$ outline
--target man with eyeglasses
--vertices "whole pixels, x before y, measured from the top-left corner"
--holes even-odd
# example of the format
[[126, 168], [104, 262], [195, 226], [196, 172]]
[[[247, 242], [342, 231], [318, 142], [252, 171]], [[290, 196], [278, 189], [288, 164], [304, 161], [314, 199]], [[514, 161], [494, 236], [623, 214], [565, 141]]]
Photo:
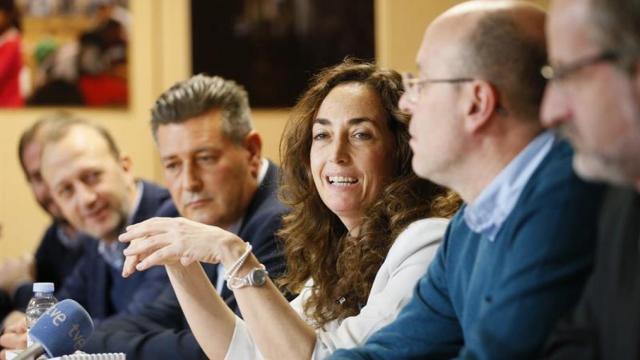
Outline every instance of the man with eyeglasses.
[[413, 168], [418, 175], [454, 189], [466, 203], [452, 220], [434, 261], [417, 286], [413, 297], [394, 322], [373, 335], [363, 347], [336, 352], [331, 359], [529, 359], [538, 354], [555, 322], [576, 303], [591, 268], [595, 242], [595, 225], [601, 197], [601, 187], [583, 182], [571, 171], [572, 151], [568, 143], [559, 139], [552, 131], [544, 131], [539, 120], [539, 107], [545, 84], [539, 71], [546, 58], [544, 34], [545, 13], [540, 9], [521, 0], [465, 1], [436, 19], [428, 28], [417, 57], [420, 77], [404, 76], [406, 91], [400, 102], [401, 107], [412, 115], [410, 126]]
[[545, 68], [544, 73], [550, 81], [545, 94], [542, 111], [544, 124], [558, 128], [575, 146], [574, 170], [583, 178], [614, 184], [607, 195], [601, 216], [595, 269], [574, 312], [560, 322], [550, 338], [545, 353], [545, 359], [640, 359], [640, 55], [640, 0], [552, 0], [547, 29], [551, 65]]

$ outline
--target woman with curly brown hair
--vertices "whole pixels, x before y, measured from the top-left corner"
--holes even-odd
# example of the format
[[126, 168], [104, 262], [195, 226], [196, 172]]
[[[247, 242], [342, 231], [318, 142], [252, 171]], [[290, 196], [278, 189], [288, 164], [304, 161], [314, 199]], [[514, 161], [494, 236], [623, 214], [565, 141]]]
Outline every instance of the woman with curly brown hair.
[[128, 256], [138, 256], [130, 268], [153, 252], [162, 249], [162, 254], [153, 256], [152, 264], [167, 264], [175, 268], [188, 253], [190, 261], [218, 259], [228, 271], [228, 287], [233, 289], [244, 320], [238, 318], [220, 301], [201, 301], [220, 298], [210, 286], [197, 286], [200, 282], [207, 283], [207, 278], [172, 283], [192, 329], [206, 355], [212, 358], [323, 358], [338, 348], [352, 347], [362, 343], [376, 330], [392, 321], [411, 295], [414, 285], [427, 268], [445, 231], [448, 217], [457, 209], [458, 200], [456, 196], [412, 173], [407, 119], [397, 106], [402, 91], [401, 78], [396, 72], [378, 69], [374, 65], [348, 60], [318, 74], [293, 111], [284, 133], [281, 148], [283, 173], [282, 200], [293, 209], [285, 218], [280, 235], [284, 243], [288, 266], [287, 273], [279, 282], [287, 291], [301, 294], [289, 304], [272, 282], [265, 278], [264, 269], [239, 237], [218, 228], [194, 223], [194, 237], [171, 240], [160, 245], [152, 232], [145, 224], [131, 226], [121, 240], [134, 241], [127, 250]]

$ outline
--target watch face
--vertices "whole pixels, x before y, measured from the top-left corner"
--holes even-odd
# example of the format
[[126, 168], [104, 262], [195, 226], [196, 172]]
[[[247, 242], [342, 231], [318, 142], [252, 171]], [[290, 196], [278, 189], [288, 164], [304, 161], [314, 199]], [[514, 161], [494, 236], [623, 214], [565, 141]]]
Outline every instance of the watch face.
[[266, 281], [268, 274], [266, 270], [262, 269], [256, 269], [252, 271], [251, 276], [251, 282], [253, 285], [260, 286], [264, 285]]

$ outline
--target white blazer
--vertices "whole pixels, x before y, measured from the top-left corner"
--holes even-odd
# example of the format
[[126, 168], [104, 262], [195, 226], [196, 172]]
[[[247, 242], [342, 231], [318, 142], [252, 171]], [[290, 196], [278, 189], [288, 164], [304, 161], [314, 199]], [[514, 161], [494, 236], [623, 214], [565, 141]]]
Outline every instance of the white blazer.
[[[323, 330], [316, 330], [316, 342], [312, 359], [324, 359], [337, 349], [355, 347], [361, 345], [376, 331], [394, 320], [403, 306], [408, 302], [419, 279], [424, 275], [436, 252], [448, 224], [448, 220], [440, 218], [429, 218], [413, 222], [398, 237], [391, 247], [387, 256], [376, 275], [366, 304], [358, 315], [326, 323]], [[243, 320], [236, 316], [234, 333], [225, 360], [263, 359], [250, 333]], [[303, 313], [303, 303], [310, 296], [312, 283], [311, 279], [300, 294], [289, 303], [306, 322], [313, 323]]]

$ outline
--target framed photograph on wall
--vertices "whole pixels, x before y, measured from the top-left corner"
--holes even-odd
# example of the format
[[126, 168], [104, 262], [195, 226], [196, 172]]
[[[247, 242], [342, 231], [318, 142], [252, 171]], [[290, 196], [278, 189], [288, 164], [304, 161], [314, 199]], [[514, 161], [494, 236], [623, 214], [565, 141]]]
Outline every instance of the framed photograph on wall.
[[237, 81], [248, 89], [252, 107], [282, 107], [291, 106], [306, 87], [310, 77], [321, 69], [336, 64], [348, 56], [369, 60], [374, 59], [374, 0], [191, 0], [192, 26], [193, 72], [220, 76]]
[[[16, 73], [0, 77], [0, 81], [12, 82], [3, 88], [11, 88], [12, 93], [0, 94], [0, 107], [39, 106], [75, 106], [123, 108], [129, 104], [128, 48], [131, 19], [127, 0], [0, 0], [0, 13], [4, 12], [7, 24], [0, 23], [0, 72], [7, 75], [9, 70], [18, 73], [16, 86]], [[2, 49], [14, 46], [20, 49], [20, 57]], [[2, 101], [11, 98], [13, 102]]]

